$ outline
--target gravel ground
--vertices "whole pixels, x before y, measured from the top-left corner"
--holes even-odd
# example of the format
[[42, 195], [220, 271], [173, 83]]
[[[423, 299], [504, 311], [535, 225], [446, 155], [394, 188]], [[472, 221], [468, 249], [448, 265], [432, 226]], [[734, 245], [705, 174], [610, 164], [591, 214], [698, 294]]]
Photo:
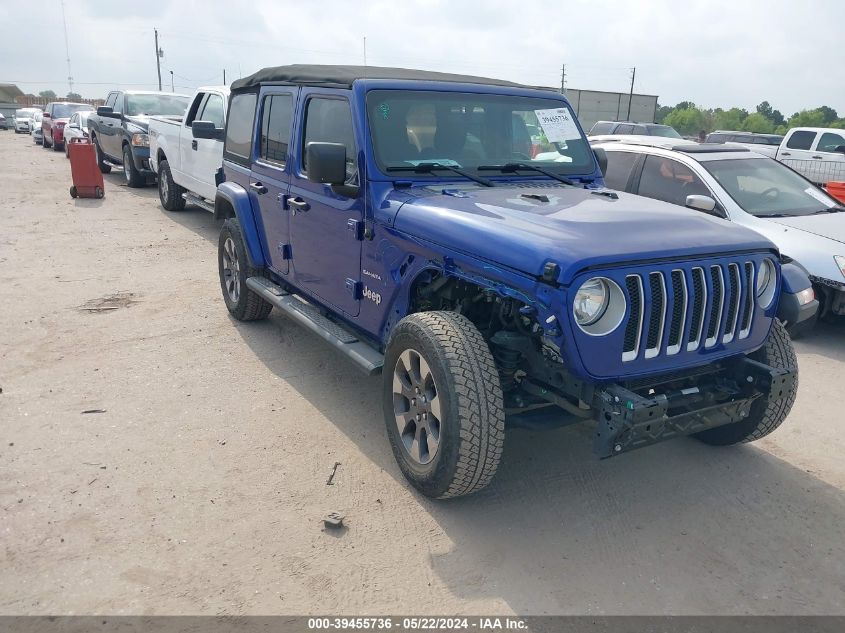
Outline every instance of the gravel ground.
[[[439, 503], [420, 497], [404, 483], [387, 444], [379, 401], [379, 378], [367, 378], [322, 342], [275, 313], [265, 322], [244, 325], [230, 320], [220, 296], [216, 259], [217, 222], [205, 211], [164, 212], [153, 189], [127, 189], [120, 170], [106, 177], [105, 200], [70, 199], [70, 170], [64, 155], [35, 146], [29, 137], [0, 132], [3, 197], [0, 219], [0, 430], [0, 614], [248, 614], [365, 613], [470, 614], [845, 614], [845, 464], [840, 400], [845, 354], [845, 327], [826, 325], [797, 344], [802, 378], [797, 404], [781, 430], [755, 444], [717, 450], [684, 438], [602, 462], [592, 457], [588, 424], [542, 433], [509, 431], [502, 466], [492, 487], [471, 498]], [[330, 511], [345, 513], [348, 527], [341, 534], [322, 530], [321, 518]], [[332, 486], [325, 483], [336, 461], [340, 463]]]

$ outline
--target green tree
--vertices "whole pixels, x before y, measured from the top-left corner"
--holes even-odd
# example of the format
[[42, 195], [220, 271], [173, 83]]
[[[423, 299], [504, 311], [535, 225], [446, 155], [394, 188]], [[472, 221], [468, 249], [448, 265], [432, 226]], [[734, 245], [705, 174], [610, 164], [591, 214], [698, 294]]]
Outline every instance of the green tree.
[[658, 102], [655, 114], [655, 123], [662, 124], [665, 118], [673, 109], [671, 106], [661, 106]]
[[664, 124], [669, 125], [683, 135], [697, 135], [700, 130], [706, 130], [706, 121], [704, 112], [694, 106], [682, 109], [675, 108], [664, 119]]
[[833, 122], [838, 118], [838, 114], [836, 110], [827, 106], [822, 106], [818, 108], [817, 107], [817, 111], [822, 114], [824, 125], [827, 125]]
[[825, 125], [824, 114], [818, 109], [814, 110], [803, 110], [792, 115], [787, 123], [787, 128], [800, 127], [824, 127]]
[[73, 92], [69, 92], [66, 96], [67, 99], [73, 101], [77, 101], [82, 99], [82, 97], [79, 93]]
[[772, 122], [775, 126], [779, 126], [784, 125], [786, 121], [782, 113], [778, 110], [774, 110], [771, 117], [769, 117]]
[[46, 99], [50, 100], [55, 99], [57, 95], [56, 94], [53, 90], [47, 90], [39, 92], [39, 96]]
[[773, 133], [775, 128], [775, 127], [771, 120], [759, 111], [749, 114], [742, 123], [742, 130], [751, 132], [762, 133]]
[[725, 130], [741, 130], [744, 121], [748, 114], [745, 110], [734, 107], [729, 110], [716, 110], [714, 118], [714, 129]]
[[762, 101], [756, 108], [756, 112], [761, 115], [768, 119], [772, 119], [773, 109], [771, 105], [770, 105], [768, 101]]

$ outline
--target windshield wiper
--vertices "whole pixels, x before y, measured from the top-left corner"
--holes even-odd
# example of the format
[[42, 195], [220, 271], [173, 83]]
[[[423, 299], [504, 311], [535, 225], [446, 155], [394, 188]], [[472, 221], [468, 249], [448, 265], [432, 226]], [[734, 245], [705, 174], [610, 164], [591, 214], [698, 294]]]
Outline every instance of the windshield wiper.
[[458, 167], [433, 162], [431, 163], [423, 163], [413, 166], [401, 166], [387, 167], [385, 171], [392, 172], [397, 172], [401, 171], [418, 173], [423, 174], [429, 174], [436, 170], [445, 170], [450, 171], [478, 183], [488, 187], [494, 187], [493, 182], [483, 177], [477, 176]]
[[495, 170], [504, 173], [514, 173], [518, 171], [533, 171], [544, 175], [565, 184], [573, 186], [579, 186], [577, 183], [565, 177], [548, 170], [541, 167], [524, 163], [507, 163], [502, 165], [485, 165], [477, 167], [479, 171], [486, 171]]
[[814, 215], [819, 214], [828, 213], [832, 213], [845, 212], [845, 207], [837, 205], [832, 207], [831, 207], [815, 212]]

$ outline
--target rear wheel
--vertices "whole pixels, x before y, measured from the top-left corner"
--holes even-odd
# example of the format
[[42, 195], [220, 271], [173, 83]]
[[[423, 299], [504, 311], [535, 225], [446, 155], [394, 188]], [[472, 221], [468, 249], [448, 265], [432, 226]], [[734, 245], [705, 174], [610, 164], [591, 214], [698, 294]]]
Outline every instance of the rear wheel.
[[[708, 444], [721, 446], [754, 441], [763, 438], [778, 428], [788, 415], [792, 407], [797, 393], [798, 382], [796, 374], [796, 379], [787, 391], [772, 391], [768, 396], [759, 398], [752, 403], [749, 416], [742, 421], [714, 428], [695, 434], [698, 439]], [[776, 368], [793, 369], [797, 372], [797, 361], [790, 337], [782, 324], [775, 319], [768, 339], [763, 347], [751, 355], [753, 359]]]
[[185, 209], [185, 201], [182, 195], [186, 190], [174, 182], [170, 168], [167, 160], [163, 160], [159, 163], [158, 176], [158, 187], [160, 200], [163, 208], [169, 211], [176, 211]]
[[224, 222], [219, 239], [218, 248], [218, 263], [220, 283], [226, 307], [235, 318], [241, 321], [261, 320], [267, 317], [272, 310], [272, 306], [246, 285], [246, 278], [263, 275], [262, 271], [249, 265], [245, 247], [238, 221], [234, 218], [229, 218]]
[[111, 166], [103, 162], [103, 155], [101, 150], [96, 135], [93, 139], [93, 142], [96, 160], [101, 173], [106, 174], [111, 173]]
[[69, 192], [72, 198], [77, 198], [78, 194], [77, 189], [75, 186], [71, 186]]
[[138, 188], [145, 186], [145, 180], [141, 173], [136, 169], [129, 145], [128, 144], [123, 146], [123, 164], [125, 179], [129, 187]]
[[48, 143], [47, 142], [47, 134], [42, 133], [42, 148], [44, 149], [48, 149], [49, 147]]
[[437, 498], [457, 497], [473, 493], [485, 487], [493, 479], [502, 455], [504, 440], [504, 408], [499, 374], [488, 345], [474, 324], [462, 315], [450, 312], [423, 312], [405, 317], [396, 327], [388, 344], [383, 373], [383, 407], [388, 436], [399, 467], [410, 483], [426, 496]]

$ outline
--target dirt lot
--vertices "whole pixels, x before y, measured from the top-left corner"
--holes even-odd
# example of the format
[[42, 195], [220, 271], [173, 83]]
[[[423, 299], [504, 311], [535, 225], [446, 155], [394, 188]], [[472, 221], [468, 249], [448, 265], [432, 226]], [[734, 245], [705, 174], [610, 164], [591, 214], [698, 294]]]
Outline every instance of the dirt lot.
[[[378, 378], [367, 378], [322, 342], [275, 313], [266, 323], [242, 324], [230, 320], [221, 299], [216, 267], [217, 222], [205, 211], [164, 212], [154, 189], [128, 190], [119, 170], [107, 177], [105, 200], [71, 200], [69, 166], [63, 154], [41, 149], [27, 136], [0, 134], [2, 194], [0, 221], [0, 430], [0, 614], [330, 613], [845, 614], [845, 446], [841, 400], [845, 347], [845, 327], [824, 326], [798, 345], [802, 381], [796, 408], [779, 432], [756, 444], [719, 450], [685, 438], [603, 462], [592, 457], [587, 424], [545, 433], [509, 432], [504, 462], [492, 487], [473, 498], [434, 503], [411, 491], [402, 479], [387, 443], [380, 410]], [[323, 531], [320, 518], [332, 510], [346, 514], [348, 529], [339, 535]], [[335, 462], [340, 462], [333, 486], [325, 484]]]

